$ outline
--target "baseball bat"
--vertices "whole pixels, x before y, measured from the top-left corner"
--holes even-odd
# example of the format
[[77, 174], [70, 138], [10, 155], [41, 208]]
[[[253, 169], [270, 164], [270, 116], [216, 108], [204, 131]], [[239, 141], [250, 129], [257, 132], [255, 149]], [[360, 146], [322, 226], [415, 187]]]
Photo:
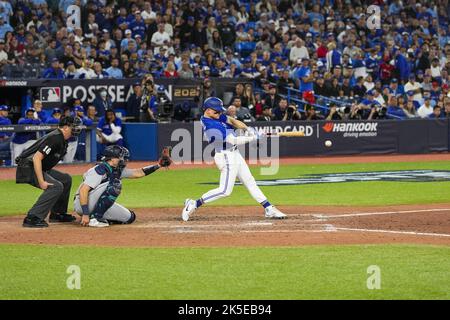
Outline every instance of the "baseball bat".
[[268, 136], [277, 137], [304, 137], [305, 135], [306, 134], [302, 131], [298, 131], [294, 132], [279, 132], [269, 133], [265, 134]]

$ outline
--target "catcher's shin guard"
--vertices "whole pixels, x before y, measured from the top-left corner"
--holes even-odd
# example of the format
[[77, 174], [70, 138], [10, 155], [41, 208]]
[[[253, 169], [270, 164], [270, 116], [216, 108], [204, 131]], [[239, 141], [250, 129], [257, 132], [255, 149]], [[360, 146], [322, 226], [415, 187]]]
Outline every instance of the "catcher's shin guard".
[[122, 186], [120, 179], [116, 179], [108, 185], [104, 193], [100, 197], [91, 215], [97, 219], [102, 219], [105, 213], [115, 202], [118, 196], [120, 195]]
[[132, 224], [136, 219], [136, 215], [133, 210], [129, 210], [130, 214], [130, 216], [129, 220], [125, 221], [121, 221], [113, 220], [108, 219], [108, 222], [112, 225], [123, 225]]

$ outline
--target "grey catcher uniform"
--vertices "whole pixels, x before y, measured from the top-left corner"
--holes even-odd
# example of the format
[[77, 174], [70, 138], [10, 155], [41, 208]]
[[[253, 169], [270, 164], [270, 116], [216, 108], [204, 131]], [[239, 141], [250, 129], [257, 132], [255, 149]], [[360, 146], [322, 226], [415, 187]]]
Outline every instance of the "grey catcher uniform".
[[[113, 168], [105, 162], [103, 162], [88, 170], [83, 176], [83, 184], [87, 185], [91, 188], [88, 199], [89, 214], [93, 214], [102, 197], [106, 195], [109, 199], [114, 198], [114, 202], [103, 214], [103, 219], [112, 222], [127, 224], [134, 222], [135, 218], [134, 212], [115, 202], [115, 200], [120, 193], [121, 185], [121, 179], [132, 177], [132, 170], [125, 168], [120, 172], [120, 168]], [[79, 197], [80, 185], [77, 191], [74, 202], [74, 209], [78, 214], [82, 215], [83, 211], [81, 206]], [[108, 186], [112, 186], [115, 184], [116, 191], [108, 192]]]
[[[140, 169], [129, 169], [125, 167], [130, 156], [128, 149], [124, 147], [116, 145], [112, 145], [105, 148], [103, 152], [102, 162], [90, 169], [84, 174], [82, 183], [79, 187], [75, 196], [74, 203], [74, 208], [77, 213], [82, 216], [89, 216], [89, 226], [96, 227], [104, 227], [110, 224], [130, 224], [134, 222], [136, 218], [134, 212], [115, 202], [121, 193], [122, 187], [122, 179], [127, 178], [138, 178], [146, 176], [156, 171], [161, 167], [167, 167], [171, 165], [170, 152], [165, 149], [157, 165], [147, 166]], [[114, 159], [120, 160], [117, 165], [113, 164]], [[87, 200], [87, 204], [81, 202]]]

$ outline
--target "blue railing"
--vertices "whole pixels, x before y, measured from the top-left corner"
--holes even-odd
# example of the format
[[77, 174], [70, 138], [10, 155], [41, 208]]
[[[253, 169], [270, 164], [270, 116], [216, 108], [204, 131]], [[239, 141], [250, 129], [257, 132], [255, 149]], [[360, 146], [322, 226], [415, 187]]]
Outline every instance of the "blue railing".
[[[293, 98], [291, 92], [297, 93], [299, 97], [303, 93], [299, 90], [294, 88], [288, 87], [284, 88], [288, 91], [287, 95], [281, 95], [279, 96], [285, 97], [288, 101], [289, 104], [291, 101], [297, 102], [298, 107], [299, 107], [298, 103], [304, 104], [308, 104], [316, 108], [317, 108], [328, 111], [331, 109], [328, 106], [320, 104], [314, 103], [310, 103], [302, 99], [298, 98]], [[315, 94], [314, 95], [314, 96], [317, 100], [322, 101], [328, 101], [337, 105], [347, 105], [351, 103], [350, 100], [346, 101], [336, 99]], [[387, 117], [392, 119], [401, 120], [406, 119], [399, 116], [393, 114], [387, 113], [386, 115]], [[300, 111], [304, 111], [303, 109], [299, 109]]]

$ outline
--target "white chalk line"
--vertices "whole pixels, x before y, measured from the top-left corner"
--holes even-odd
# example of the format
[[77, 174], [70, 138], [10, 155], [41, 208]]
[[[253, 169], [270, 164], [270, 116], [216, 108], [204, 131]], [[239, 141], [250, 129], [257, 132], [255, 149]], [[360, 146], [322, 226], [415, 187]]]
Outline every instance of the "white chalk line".
[[340, 218], [352, 217], [363, 216], [368, 216], [383, 215], [394, 214], [415, 213], [439, 212], [445, 212], [450, 211], [450, 208], [443, 208], [441, 209], [432, 209], [412, 210], [396, 211], [374, 212], [352, 213], [333, 215], [313, 214], [312, 216], [319, 219]]
[[337, 227], [336, 230], [341, 231], [350, 231], [363, 232], [384, 233], [398, 234], [413, 235], [417, 236], [417, 235], [422, 236], [426, 236], [445, 237], [450, 237], [450, 234], [431, 233], [427, 233], [410, 231], [406, 231], [388, 230], [368, 229], [349, 228], [345, 228]]
[[163, 233], [195, 233], [210, 234], [225, 233], [229, 234], [236, 233], [326, 233], [344, 231], [364, 232], [377, 233], [385, 233], [407, 235], [416, 236], [439, 237], [450, 237], [450, 234], [428, 233], [409, 231], [384, 230], [370, 229], [345, 228], [335, 227], [330, 225], [321, 225], [325, 227], [322, 229], [290, 229], [268, 230], [237, 230], [233, 231], [229, 230], [189, 230], [185, 229], [168, 231], [163, 231]]
[[161, 233], [172, 233], [170, 234], [179, 233], [200, 233], [204, 234], [225, 233], [303, 233], [301, 232], [311, 233], [334, 232], [334, 231], [322, 229], [323, 230], [315, 229], [308, 230], [290, 229], [280, 229], [278, 230], [237, 230], [233, 231], [229, 230], [178, 230], [164, 231]]
[[[370, 216], [396, 214], [415, 213], [440, 212], [449, 212], [450, 208], [441, 208], [439, 209], [405, 210], [399, 211], [372, 212], [348, 213], [333, 215], [309, 214], [294, 214], [288, 216], [295, 218], [290, 220], [288, 219], [282, 221], [294, 221], [294, 223], [288, 223], [292, 226], [315, 227], [319, 229], [285, 229], [247, 230], [244, 228], [259, 227], [274, 227], [278, 226], [274, 222], [254, 221], [249, 221], [244, 223], [222, 224], [201, 224], [197, 225], [193, 224], [178, 224], [176, 225], [164, 223], [148, 223], [135, 227], [148, 228], [165, 228], [170, 230], [161, 231], [164, 233], [207, 233], [211, 234], [216, 233], [305, 233], [323, 233], [343, 231], [382, 233], [398, 234], [418, 236], [437, 237], [450, 237], [450, 234], [430, 233], [411, 231], [406, 231], [354, 228], [336, 227], [331, 224], [314, 224], [314, 222], [323, 221], [334, 218], [340, 218], [364, 216]], [[313, 217], [317, 220], [303, 220], [299, 223], [295, 217], [305, 217], [308, 216]], [[223, 230], [228, 228], [233, 228], [236, 230]]]

